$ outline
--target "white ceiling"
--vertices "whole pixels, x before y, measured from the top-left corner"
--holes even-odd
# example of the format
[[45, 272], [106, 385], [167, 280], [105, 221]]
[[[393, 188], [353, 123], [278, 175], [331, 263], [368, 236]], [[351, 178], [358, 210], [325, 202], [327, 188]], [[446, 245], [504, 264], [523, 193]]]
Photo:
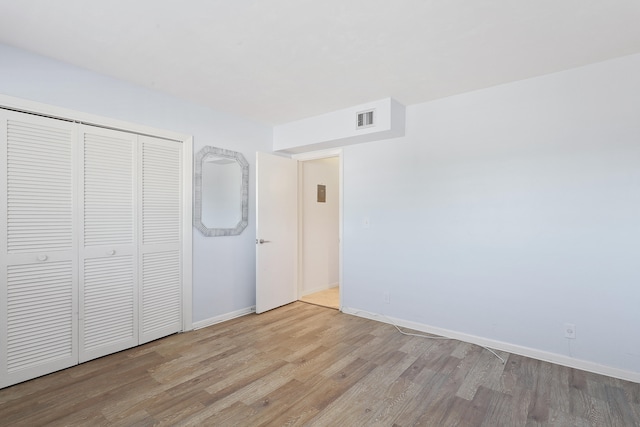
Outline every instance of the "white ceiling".
[[640, 52], [640, 0], [233, 0], [0, 0], [0, 41], [120, 79], [129, 81], [221, 110], [274, 125], [387, 97], [408, 105], [630, 54]]

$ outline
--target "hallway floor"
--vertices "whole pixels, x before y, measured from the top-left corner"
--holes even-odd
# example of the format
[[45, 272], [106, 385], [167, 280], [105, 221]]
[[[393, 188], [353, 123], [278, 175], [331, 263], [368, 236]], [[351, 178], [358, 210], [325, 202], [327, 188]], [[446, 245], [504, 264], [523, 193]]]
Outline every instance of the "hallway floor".
[[301, 298], [300, 297], [300, 301], [321, 306], [337, 309], [339, 309], [339, 287], [335, 287], [325, 290], [307, 295]]

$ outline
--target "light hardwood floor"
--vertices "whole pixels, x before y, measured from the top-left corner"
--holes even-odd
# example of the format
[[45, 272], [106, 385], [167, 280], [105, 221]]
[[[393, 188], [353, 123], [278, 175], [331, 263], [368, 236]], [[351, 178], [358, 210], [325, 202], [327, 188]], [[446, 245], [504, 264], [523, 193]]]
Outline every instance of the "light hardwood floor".
[[307, 295], [299, 299], [301, 301], [335, 309], [339, 309], [339, 287], [335, 287], [328, 289]]
[[351, 426], [636, 426], [640, 425], [640, 385], [576, 370], [519, 356], [499, 353], [507, 359], [504, 365], [493, 355], [480, 347], [451, 340], [431, 340], [401, 335], [390, 325], [343, 314], [339, 311], [298, 302], [260, 315], [250, 315], [196, 331], [172, 336], [40, 378], [0, 390], [0, 426], [108, 426], [186, 425], [207, 426], [280, 426], [284, 425]]

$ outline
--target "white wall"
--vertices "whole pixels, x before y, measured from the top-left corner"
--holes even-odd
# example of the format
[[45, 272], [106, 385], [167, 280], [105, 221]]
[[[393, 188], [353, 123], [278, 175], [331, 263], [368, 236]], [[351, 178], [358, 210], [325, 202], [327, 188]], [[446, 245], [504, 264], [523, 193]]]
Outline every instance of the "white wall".
[[[381, 100], [375, 101], [280, 125], [274, 127], [273, 147], [274, 151], [282, 151], [288, 153], [299, 153], [322, 150], [354, 144], [404, 136], [405, 106], [390, 98]], [[374, 109], [375, 122], [374, 126], [356, 129], [357, 113]]]
[[[405, 138], [345, 147], [344, 151], [343, 305], [436, 327], [629, 371], [640, 374], [640, 135], [640, 54], [593, 65], [408, 107]], [[575, 323], [578, 337], [570, 342], [564, 338], [563, 323]], [[383, 293], [390, 292], [390, 304], [383, 303]], [[363, 217], [370, 218], [370, 228], [363, 228]]]
[[255, 193], [254, 176], [256, 151], [272, 151], [272, 128], [234, 116], [222, 113], [157, 92], [91, 72], [21, 50], [0, 44], [0, 93], [21, 98], [112, 118], [193, 135], [194, 139], [194, 154], [207, 145], [240, 151], [250, 163], [249, 225], [240, 236], [220, 237], [204, 237], [194, 228], [193, 243], [193, 320], [197, 322], [247, 308], [255, 304]]
[[[303, 205], [302, 214], [303, 276], [301, 282], [301, 294], [305, 295], [333, 287], [338, 286], [339, 280], [339, 157], [331, 157], [323, 159], [311, 160], [302, 162], [303, 183], [302, 193]], [[317, 203], [317, 188], [319, 184], [326, 186], [326, 203]]]

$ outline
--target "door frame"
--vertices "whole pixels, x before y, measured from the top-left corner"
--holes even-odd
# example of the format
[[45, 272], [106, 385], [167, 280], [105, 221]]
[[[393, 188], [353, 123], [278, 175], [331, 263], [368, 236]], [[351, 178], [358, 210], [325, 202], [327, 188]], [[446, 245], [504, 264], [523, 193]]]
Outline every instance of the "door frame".
[[302, 279], [304, 273], [303, 256], [303, 246], [302, 241], [303, 237], [303, 200], [302, 195], [303, 185], [302, 162], [322, 159], [334, 157], [338, 157], [339, 163], [338, 189], [339, 187], [338, 205], [338, 234], [339, 244], [338, 265], [339, 270], [338, 274], [339, 286], [339, 311], [342, 311], [343, 305], [343, 292], [344, 288], [343, 273], [343, 200], [344, 196], [343, 185], [343, 148], [330, 149], [308, 152], [292, 155], [291, 158], [298, 161], [298, 255], [297, 292], [299, 300], [301, 295]]

